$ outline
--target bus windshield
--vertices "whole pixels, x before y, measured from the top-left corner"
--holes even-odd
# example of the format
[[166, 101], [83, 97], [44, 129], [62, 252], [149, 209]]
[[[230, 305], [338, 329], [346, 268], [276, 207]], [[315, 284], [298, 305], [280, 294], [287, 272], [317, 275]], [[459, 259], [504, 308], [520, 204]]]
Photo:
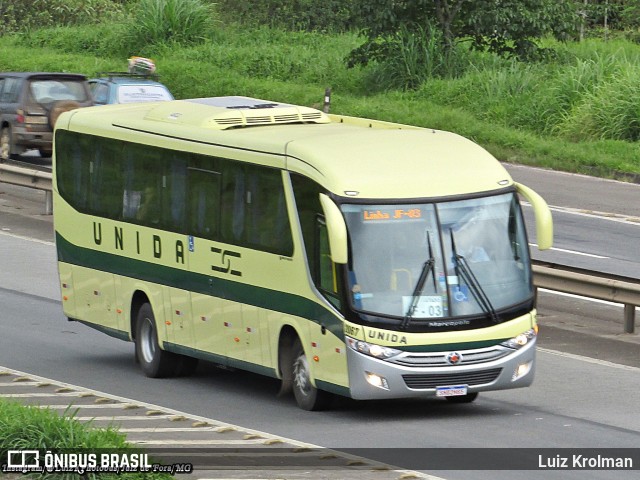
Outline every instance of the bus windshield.
[[515, 193], [507, 193], [486, 197], [437, 203], [393, 204], [345, 204], [341, 206], [348, 227], [351, 249], [351, 258], [348, 268], [349, 295], [353, 309], [370, 314], [402, 318], [410, 322], [458, 317], [480, 316], [498, 322], [500, 310], [530, 300], [533, 294], [528, 247], [521, 212]]

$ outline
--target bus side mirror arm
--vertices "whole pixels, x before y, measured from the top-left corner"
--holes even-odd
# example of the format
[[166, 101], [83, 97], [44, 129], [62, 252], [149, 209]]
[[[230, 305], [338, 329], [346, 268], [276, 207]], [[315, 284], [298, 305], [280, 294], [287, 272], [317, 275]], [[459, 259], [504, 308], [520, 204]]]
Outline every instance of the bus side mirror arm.
[[537, 242], [539, 250], [545, 250], [551, 248], [553, 244], [553, 224], [551, 212], [545, 200], [533, 190], [526, 186], [516, 182], [515, 186], [518, 192], [525, 197], [527, 201], [531, 204], [534, 210], [535, 217]]
[[331, 256], [332, 261], [339, 264], [346, 264], [348, 260], [348, 253], [347, 230], [345, 221], [339, 208], [327, 195], [321, 193], [319, 196], [321, 205], [324, 213], [328, 236]]

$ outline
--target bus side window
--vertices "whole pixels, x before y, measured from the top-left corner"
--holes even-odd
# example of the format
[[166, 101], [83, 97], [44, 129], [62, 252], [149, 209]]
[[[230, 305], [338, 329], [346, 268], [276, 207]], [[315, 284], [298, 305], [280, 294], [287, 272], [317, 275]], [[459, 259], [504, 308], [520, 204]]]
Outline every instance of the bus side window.
[[316, 245], [317, 249], [315, 256], [317, 277], [315, 280], [316, 285], [335, 306], [339, 308], [340, 304], [338, 293], [338, 274], [336, 270], [336, 264], [332, 261], [330, 252], [327, 228], [323, 217], [318, 215], [316, 223]]
[[223, 241], [234, 244], [242, 244], [244, 239], [245, 207], [245, 176], [242, 166], [227, 165], [222, 167], [222, 188], [221, 197], [222, 201], [221, 208], [222, 212], [221, 221], [221, 236]]
[[90, 163], [90, 209], [91, 213], [113, 219], [118, 219], [122, 208], [122, 196], [118, 193], [122, 191], [122, 167], [120, 163], [122, 144], [118, 141], [99, 138], [95, 138], [92, 143], [95, 154], [93, 159]]
[[187, 205], [187, 162], [188, 154], [174, 152], [167, 154], [169, 158], [165, 158], [169, 164], [168, 169], [164, 175], [162, 181], [162, 207], [161, 211], [162, 215], [162, 223], [163, 227], [171, 231], [181, 232], [185, 231]]
[[285, 255], [292, 255], [293, 246], [289, 221], [287, 213], [281, 172], [276, 170], [257, 167], [253, 167], [247, 170], [246, 213], [246, 221], [247, 243], [251, 246], [268, 251]]
[[123, 218], [127, 220], [132, 220], [140, 224], [146, 225], [159, 226], [161, 209], [160, 194], [162, 186], [162, 165], [153, 149], [147, 146], [131, 144], [124, 162], [124, 167]]
[[319, 193], [323, 191], [319, 185], [306, 177], [296, 174], [291, 174], [291, 179], [294, 192], [297, 211], [303, 238], [310, 276], [319, 291], [337, 308], [341, 307], [339, 293], [342, 280], [341, 275], [336, 266], [331, 260], [327, 228], [325, 223], [319, 198]]
[[189, 181], [189, 233], [209, 239], [216, 239], [219, 234], [219, 230], [221, 197], [221, 176], [220, 172], [195, 168], [189, 168], [188, 183]]

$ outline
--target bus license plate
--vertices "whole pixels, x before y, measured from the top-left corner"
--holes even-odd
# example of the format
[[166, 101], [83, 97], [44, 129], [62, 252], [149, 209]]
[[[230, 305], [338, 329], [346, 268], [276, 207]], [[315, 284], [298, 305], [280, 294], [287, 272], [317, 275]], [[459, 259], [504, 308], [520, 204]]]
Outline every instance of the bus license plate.
[[466, 395], [468, 387], [467, 385], [461, 385], [457, 386], [445, 386], [436, 388], [436, 394], [438, 397], [442, 397], [459, 396]]

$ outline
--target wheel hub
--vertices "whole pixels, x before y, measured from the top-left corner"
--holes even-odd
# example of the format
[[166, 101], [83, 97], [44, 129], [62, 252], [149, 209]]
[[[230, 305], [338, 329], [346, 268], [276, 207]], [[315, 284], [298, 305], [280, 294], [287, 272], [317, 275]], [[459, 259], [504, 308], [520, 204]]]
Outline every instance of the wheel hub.
[[306, 396], [311, 392], [311, 387], [309, 369], [308, 363], [305, 355], [301, 355], [296, 361], [294, 365], [294, 382], [297, 388], [300, 392]]

